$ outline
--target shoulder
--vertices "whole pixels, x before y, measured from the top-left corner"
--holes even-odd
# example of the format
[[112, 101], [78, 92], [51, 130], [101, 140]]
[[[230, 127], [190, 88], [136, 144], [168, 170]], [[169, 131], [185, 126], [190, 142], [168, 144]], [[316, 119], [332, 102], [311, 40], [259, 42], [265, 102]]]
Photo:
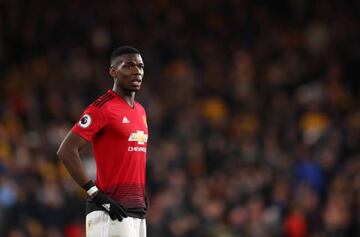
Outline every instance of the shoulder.
[[105, 105], [107, 104], [115, 98], [115, 97], [112, 93], [108, 92], [105, 93], [99, 97], [93, 102], [88, 106], [91, 107], [98, 108], [102, 108], [106, 107]]
[[96, 117], [99, 119], [103, 119], [107, 120], [108, 115], [107, 117], [108, 104], [114, 99], [114, 94], [113, 96], [112, 94], [108, 92], [100, 96], [95, 100], [85, 109], [84, 114], [85, 114], [92, 117]]

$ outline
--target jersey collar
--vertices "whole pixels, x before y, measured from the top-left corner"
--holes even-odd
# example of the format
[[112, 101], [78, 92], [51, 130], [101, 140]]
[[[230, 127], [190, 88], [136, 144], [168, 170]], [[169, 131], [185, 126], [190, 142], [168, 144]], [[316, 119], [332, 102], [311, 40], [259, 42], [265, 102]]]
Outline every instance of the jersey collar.
[[136, 107], [137, 102], [134, 100], [134, 105], [133, 107], [128, 104], [124, 99], [125, 98], [123, 98], [118, 94], [114, 91], [110, 89], [107, 91], [107, 92], [113, 95], [119, 99], [122, 103], [126, 104], [129, 108], [133, 109], [137, 108]]

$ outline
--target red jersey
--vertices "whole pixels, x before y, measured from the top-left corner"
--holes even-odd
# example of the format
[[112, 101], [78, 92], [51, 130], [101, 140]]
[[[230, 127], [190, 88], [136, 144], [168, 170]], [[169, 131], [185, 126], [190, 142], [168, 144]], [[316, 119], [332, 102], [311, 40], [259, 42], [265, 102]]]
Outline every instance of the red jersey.
[[85, 110], [80, 120], [72, 129], [72, 131], [92, 143], [97, 168], [96, 179], [96, 186], [107, 195], [127, 208], [146, 208], [145, 191], [146, 155], [148, 132], [145, 109], [139, 103], [135, 102], [134, 107], [129, 106], [118, 94], [110, 90], [100, 97], [89, 106]]

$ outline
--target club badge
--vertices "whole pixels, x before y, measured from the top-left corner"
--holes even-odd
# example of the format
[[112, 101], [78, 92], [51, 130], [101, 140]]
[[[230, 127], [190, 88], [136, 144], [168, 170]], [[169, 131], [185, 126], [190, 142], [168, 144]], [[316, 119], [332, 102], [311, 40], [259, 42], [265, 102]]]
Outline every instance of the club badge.
[[79, 123], [78, 121], [80, 127], [85, 128], [89, 127], [91, 123], [91, 119], [90, 115], [86, 114], [84, 115], [83, 115], [79, 121]]

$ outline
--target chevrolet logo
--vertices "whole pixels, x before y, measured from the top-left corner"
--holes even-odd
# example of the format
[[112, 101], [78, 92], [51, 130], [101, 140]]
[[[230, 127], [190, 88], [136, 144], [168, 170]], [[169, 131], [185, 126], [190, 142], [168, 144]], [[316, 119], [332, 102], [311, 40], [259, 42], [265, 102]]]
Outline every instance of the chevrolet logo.
[[148, 138], [148, 137], [149, 136], [142, 131], [138, 131], [135, 133], [131, 133], [129, 137], [128, 141], [135, 141], [142, 145], [146, 142], [147, 142]]

